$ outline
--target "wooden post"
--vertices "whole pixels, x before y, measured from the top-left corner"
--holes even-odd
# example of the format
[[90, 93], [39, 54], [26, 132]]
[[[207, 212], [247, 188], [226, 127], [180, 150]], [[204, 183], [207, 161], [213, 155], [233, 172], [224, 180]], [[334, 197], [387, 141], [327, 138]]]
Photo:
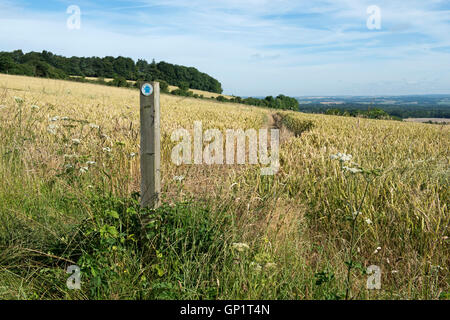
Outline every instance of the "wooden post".
[[140, 131], [141, 135], [140, 146], [141, 187], [141, 208], [157, 208], [160, 204], [160, 192], [161, 188], [160, 179], [160, 89], [158, 81], [157, 82], [145, 83], [141, 86], [140, 95]]

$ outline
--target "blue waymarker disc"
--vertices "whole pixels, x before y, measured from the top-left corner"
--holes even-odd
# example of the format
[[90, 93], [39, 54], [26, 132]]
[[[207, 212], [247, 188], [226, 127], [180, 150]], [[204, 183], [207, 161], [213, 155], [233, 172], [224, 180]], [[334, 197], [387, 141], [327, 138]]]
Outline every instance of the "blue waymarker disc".
[[151, 84], [146, 83], [142, 86], [141, 91], [144, 96], [150, 96], [153, 92], [153, 88]]

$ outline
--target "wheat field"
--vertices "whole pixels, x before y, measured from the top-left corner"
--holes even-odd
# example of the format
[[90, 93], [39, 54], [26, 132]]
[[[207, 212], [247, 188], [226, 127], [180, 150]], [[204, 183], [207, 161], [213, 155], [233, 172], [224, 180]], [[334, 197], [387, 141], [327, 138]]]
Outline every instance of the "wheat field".
[[[449, 126], [286, 112], [242, 105], [166, 95], [161, 96], [162, 207], [155, 212], [141, 212], [137, 206], [139, 186], [139, 92], [135, 90], [47, 79], [0, 75], [0, 298], [9, 299], [449, 299]], [[269, 126], [274, 114], [281, 118], [280, 171], [274, 176], [260, 176], [260, 165], [174, 165], [170, 160], [172, 147], [171, 133], [178, 128], [192, 130], [194, 121], [202, 121], [204, 129], [257, 129]], [[66, 267], [73, 264], [80, 266], [82, 273], [82, 290], [68, 290]], [[371, 264], [381, 268], [381, 290], [367, 290], [367, 269]], [[351, 160], [339, 161], [338, 153], [351, 156]], [[142, 225], [142, 216], [151, 217], [150, 225]]]

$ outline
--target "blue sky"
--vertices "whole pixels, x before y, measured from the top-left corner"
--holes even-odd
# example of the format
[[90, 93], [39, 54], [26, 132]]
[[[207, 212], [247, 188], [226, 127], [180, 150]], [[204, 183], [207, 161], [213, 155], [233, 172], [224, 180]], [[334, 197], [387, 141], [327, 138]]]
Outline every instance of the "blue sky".
[[[296, 96], [359, 95], [389, 95], [450, 93], [450, 0], [316, 0], [161, 0], [121, 1], [103, 0], [99, 1], [53, 0], [0, 0], [0, 50], [48, 51], [67, 56], [129, 56], [136, 60], [141, 58], [192, 66], [217, 78], [223, 85], [225, 93], [246, 96], [276, 95], [280, 93]], [[71, 4], [81, 8], [81, 30], [70, 30], [65, 26], [69, 15], [65, 12]], [[369, 16], [367, 9], [372, 4], [381, 9], [381, 30], [369, 30], [365, 24]]]

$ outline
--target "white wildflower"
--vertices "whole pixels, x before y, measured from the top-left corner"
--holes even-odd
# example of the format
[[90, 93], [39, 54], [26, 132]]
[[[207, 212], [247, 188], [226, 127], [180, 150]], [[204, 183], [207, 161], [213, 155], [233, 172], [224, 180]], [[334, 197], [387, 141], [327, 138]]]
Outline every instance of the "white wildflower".
[[356, 211], [352, 213], [353, 218], [355, 219], [360, 215], [362, 215], [362, 212]]
[[74, 154], [70, 155], [69, 154], [65, 154], [64, 157], [66, 159], [78, 158], [78, 155]]
[[352, 159], [352, 155], [343, 154], [341, 157], [340, 161], [350, 161]]
[[265, 267], [263, 268], [268, 269], [276, 268], [277, 264], [276, 266], [276, 263], [266, 263]]
[[18, 97], [15, 96], [14, 99], [16, 102], [16, 103], [20, 104], [24, 102], [24, 100], [22, 98]]
[[373, 254], [377, 254], [378, 252], [382, 250], [382, 248], [381, 247], [377, 247], [377, 248], [374, 252]]
[[86, 164], [89, 165], [94, 165], [97, 163], [94, 161], [87, 161]]
[[134, 152], [130, 154], [130, 158], [132, 158], [136, 157], [136, 152], [135, 154]]
[[242, 252], [250, 249], [249, 245], [245, 243], [233, 243], [232, 246], [234, 249], [240, 252]]
[[111, 148], [107, 147], [104, 147], [103, 149], [103, 153], [104, 152], [110, 153], [111, 152]]
[[391, 273], [394, 274], [398, 273], [398, 270], [392, 270]]
[[93, 123], [90, 123], [89, 126], [90, 128], [95, 129], [99, 129], [99, 126]]
[[56, 135], [56, 130], [58, 127], [57, 125], [51, 124], [47, 127], [47, 131], [51, 134]]
[[368, 218], [364, 220], [366, 221], [365, 222], [369, 225], [373, 224], [372, 223], [372, 220], [369, 218]]
[[66, 117], [61, 117], [60, 120], [69, 120], [69, 117], [68, 117], [64, 116]]
[[79, 145], [81, 142], [81, 140], [79, 139], [72, 139], [72, 143], [75, 145]]
[[338, 160], [342, 162], [350, 161], [352, 159], [352, 155], [343, 153], [338, 153], [334, 155], [332, 155], [329, 157], [333, 160]]
[[60, 118], [59, 116], [55, 116], [49, 119], [50, 122], [55, 122], [61, 119]]
[[173, 178], [174, 180], [179, 182], [183, 181], [185, 177], [183, 176], [174, 176]]
[[346, 170], [346, 171], [354, 174], [364, 172], [361, 169], [348, 167], [347, 166], [343, 166], [343, 169]]
[[31, 108], [33, 110], [34, 110], [38, 111], [40, 108], [40, 107], [36, 105], [32, 105]]
[[73, 167], [73, 165], [69, 164], [65, 165], [65, 168], [68, 169], [72, 169]]
[[255, 262], [251, 262], [250, 264], [250, 268], [251, 267], [256, 271], [260, 271], [262, 270], [262, 266], [259, 264]]
[[81, 167], [79, 170], [81, 174], [82, 172], [82, 174], [87, 172], [89, 169], [88, 167]]
[[439, 265], [431, 265], [431, 269], [434, 271], [438, 271], [443, 270], [445, 269]]

